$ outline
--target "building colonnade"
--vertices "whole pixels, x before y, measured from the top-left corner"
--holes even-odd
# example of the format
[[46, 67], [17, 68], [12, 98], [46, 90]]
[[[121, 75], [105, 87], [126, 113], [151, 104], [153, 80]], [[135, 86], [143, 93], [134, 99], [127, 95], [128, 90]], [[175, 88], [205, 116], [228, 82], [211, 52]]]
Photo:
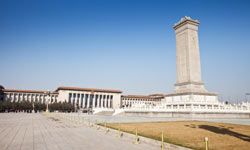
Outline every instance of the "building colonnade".
[[161, 97], [145, 96], [139, 95], [141, 96], [135, 95], [125, 95], [121, 97], [122, 105], [122, 107], [126, 107], [127, 108], [139, 105], [150, 105], [154, 106], [160, 102], [161, 101]]
[[81, 108], [85, 109], [96, 108], [113, 108], [113, 95], [107, 94], [100, 94], [82, 93], [74, 93], [72, 92], [68, 94], [68, 102], [72, 104], [77, 108], [81, 109]]
[[5, 92], [4, 95], [4, 100], [10, 100], [12, 102], [17, 102], [26, 101], [33, 102], [46, 103], [47, 99], [49, 102], [50, 103], [57, 102], [57, 100], [58, 94], [53, 94], [49, 95], [45, 93], [36, 93], [20, 92]]

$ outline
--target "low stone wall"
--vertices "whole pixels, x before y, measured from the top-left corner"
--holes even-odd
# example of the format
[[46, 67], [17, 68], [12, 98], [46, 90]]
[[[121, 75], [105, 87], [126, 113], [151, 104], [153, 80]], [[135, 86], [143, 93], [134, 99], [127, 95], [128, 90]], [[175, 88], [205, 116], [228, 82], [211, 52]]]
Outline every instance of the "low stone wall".
[[214, 113], [202, 112], [166, 112], [162, 112], [144, 111], [145, 112], [141, 111], [139, 112], [133, 111], [126, 111], [124, 112], [119, 114], [119, 115], [126, 116], [133, 116], [150, 117], [160, 117], [177, 118], [202, 118], [206, 119], [207, 118], [231, 118], [246, 119], [250, 118], [250, 113], [228, 113], [218, 112]]
[[111, 116], [114, 112], [115, 111], [102, 110], [104, 111], [100, 111], [96, 113], [94, 114], [96, 115], [107, 115]]

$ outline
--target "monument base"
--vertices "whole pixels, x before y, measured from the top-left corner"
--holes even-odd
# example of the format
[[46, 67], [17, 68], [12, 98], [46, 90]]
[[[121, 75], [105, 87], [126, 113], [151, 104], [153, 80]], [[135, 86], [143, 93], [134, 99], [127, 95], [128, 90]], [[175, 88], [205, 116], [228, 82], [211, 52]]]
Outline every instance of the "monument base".
[[201, 118], [205, 119], [210, 118], [250, 118], [250, 114], [249, 110], [250, 106], [248, 103], [240, 104], [241, 105], [228, 104], [223, 102], [219, 102], [217, 94], [211, 93], [194, 93], [188, 92], [186, 93], [175, 93], [166, 95], [164, 99], [162, 99], [160, 103], [154, 106], [150, 105], [133, 105], [133, 107], [119, 110], [116, 111], [115, 115], [137, 116], [152, 117], [159, 117], [180, 118]]
[[205, 88], [204, 83], [200, 82], [185, 82], [183, 83], [176, 83], [175, 86], [175, 92], [178, 93], [202, 93], [206, 94], [207, 93], [212, 94], [208, 92]]
[[162, 104], [166, 106], [167, 109], [183, 109], [192, 111], [194, 109], [208, 110], [219, 109], [220, 105], [220, 102], [218, 101], [218, 97], [216, 94], [212, 93], [193, 93], [190, 92], [186, 93], [178, 93], [170, 94], [166, 95], [165, 99], [163, 101], [162, 99]]
[[233, 113], [227, 112], [200, 112], [182, 111], [178, 111], [180, 112], [174, 111], [164, 111], [142, 110], [125, 110], [121, 113], [116, 115], [121, 116], [142, 117], [163, 118], [176, 118], [177, 120], [182, 118], [191, 119], [250, 119], [250, 113], [244, 112], [238, 112], [240, 113], [234, 112]]
[[217, 104], [219, 103], [217, 94], [213, 93], [206, 92], [185, 92], [181, 93], [175, 93], [166, 95], [164, 100], [162, 101], [166, 103], [177, 104], [185, 104], [189, 103], [196, 104]]

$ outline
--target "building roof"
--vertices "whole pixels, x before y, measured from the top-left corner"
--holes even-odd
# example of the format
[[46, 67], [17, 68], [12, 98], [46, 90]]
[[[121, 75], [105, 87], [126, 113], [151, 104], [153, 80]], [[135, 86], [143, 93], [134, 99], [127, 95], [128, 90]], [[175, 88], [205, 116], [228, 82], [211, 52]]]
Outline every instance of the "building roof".
[[151, 96], [149, 97], [160, 98], [164, 98], [166, 96], [163, 94], [152, 94], [148, 96]]
[[72, 87], [59, 87], [54, 91], [58, 92], [60, 90], [64, 90], [79, 91], [85, 91], [94, 92], [98, 92], [113, 93], [122, 93], [122, 91], [118, 90], [103, 89], [90, 88], [86, 88]]
[[[22, 93], [36, 93], [45, 94], [50, 92], [48, 91], [34, 90], [23, 90], [9, 89], [3, 89], [3, 92], [7, 92]], [[49, 94], [58, 94], [58, 92], [52, 92]]]

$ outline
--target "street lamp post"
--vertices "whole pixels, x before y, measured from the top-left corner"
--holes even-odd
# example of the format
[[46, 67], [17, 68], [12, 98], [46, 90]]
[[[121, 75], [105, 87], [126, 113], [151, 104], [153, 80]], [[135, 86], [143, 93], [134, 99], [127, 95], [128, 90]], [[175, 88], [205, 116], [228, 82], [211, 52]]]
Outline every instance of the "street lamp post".
[[50, 99], [51, 92], [49, 91], [47, 92], [46, 93], [48, 97], [47, 101], [46, 102], [46, 112], [49, 112], [49, 107], [48, 106]]

